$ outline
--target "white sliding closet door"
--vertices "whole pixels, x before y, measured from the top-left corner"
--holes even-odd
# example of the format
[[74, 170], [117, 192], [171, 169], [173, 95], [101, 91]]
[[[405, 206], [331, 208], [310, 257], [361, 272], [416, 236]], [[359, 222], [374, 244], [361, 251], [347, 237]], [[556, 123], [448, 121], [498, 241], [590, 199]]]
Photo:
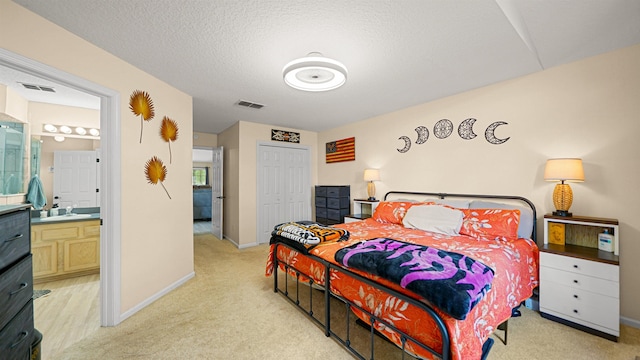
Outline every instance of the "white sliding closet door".
[[259, 144], [257, 158], [257, 243], [268, 243], [274, 225], [284, 222], [302, 220], [311, 220], [310, 152], [307, 147], [265, 144]]

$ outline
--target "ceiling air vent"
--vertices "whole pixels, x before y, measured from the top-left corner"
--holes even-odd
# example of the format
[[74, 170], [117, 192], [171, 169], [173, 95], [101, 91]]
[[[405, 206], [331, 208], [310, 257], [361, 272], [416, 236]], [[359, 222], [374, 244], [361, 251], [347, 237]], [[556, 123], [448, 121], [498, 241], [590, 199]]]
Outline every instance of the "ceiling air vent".
[[34, 84], [20, 83], [27, 89], [39, 91], [54, 92], [56, 92], [54, 88], [49, 86], [35, 85]]
[[260, 109], [264, 107], [264, 105], [247, 101], [243, 100], [239, 100], [236, 104], [239, 106], [251, 108], [256, 109]]

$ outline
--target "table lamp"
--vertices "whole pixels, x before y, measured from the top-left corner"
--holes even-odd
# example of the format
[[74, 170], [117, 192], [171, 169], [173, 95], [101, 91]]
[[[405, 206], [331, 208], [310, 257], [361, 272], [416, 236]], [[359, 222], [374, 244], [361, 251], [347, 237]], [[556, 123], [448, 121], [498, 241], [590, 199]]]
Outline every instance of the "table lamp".
[[379, 170], [377, 169], [365, 169], [364, 174], [364, 180], [368, 182], [367, 190], [368, 196], [369, 196], [367, 200], [371, 201], [375, 201], [375, 186], [374, 181], [379, 181], [380, 179]]
[[564, 181], [580, 182], [584, 182], [584, 172], [581, 158], [557, 158], [547, 160], [544, 173], [544, 180], [549, 181], [560, 181], [554, 189], [553, 196], [553, 202], [556, 209], [552, 215], [569, 217], [573, 215], [568, 211], [573, 201], [573, 194], [570, 186]]

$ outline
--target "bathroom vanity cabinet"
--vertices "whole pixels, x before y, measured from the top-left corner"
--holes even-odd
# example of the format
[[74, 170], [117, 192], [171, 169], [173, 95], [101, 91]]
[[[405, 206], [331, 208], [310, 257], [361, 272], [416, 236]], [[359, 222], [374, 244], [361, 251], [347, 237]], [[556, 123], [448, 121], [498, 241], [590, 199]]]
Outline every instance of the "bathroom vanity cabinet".
[[91, 219], [89, 220], [81, 220], [61, 222], [41, 223], [32, 223], [31, 232], [31, 245], [33, 256], [33, 269], [34, 283], [38, 283], [78, 276], [99, 273], [100, 265], [100, 219]]

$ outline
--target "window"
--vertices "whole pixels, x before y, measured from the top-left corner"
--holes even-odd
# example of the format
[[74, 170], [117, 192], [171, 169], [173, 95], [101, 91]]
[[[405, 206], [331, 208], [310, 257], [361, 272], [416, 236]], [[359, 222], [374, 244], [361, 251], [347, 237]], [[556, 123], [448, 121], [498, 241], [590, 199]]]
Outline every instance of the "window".
[[192, 171], [192, 185], [200, 186], [203, 185], [208, 185], [209, 183], [208, 168], [206, 167], [194, 167]]

